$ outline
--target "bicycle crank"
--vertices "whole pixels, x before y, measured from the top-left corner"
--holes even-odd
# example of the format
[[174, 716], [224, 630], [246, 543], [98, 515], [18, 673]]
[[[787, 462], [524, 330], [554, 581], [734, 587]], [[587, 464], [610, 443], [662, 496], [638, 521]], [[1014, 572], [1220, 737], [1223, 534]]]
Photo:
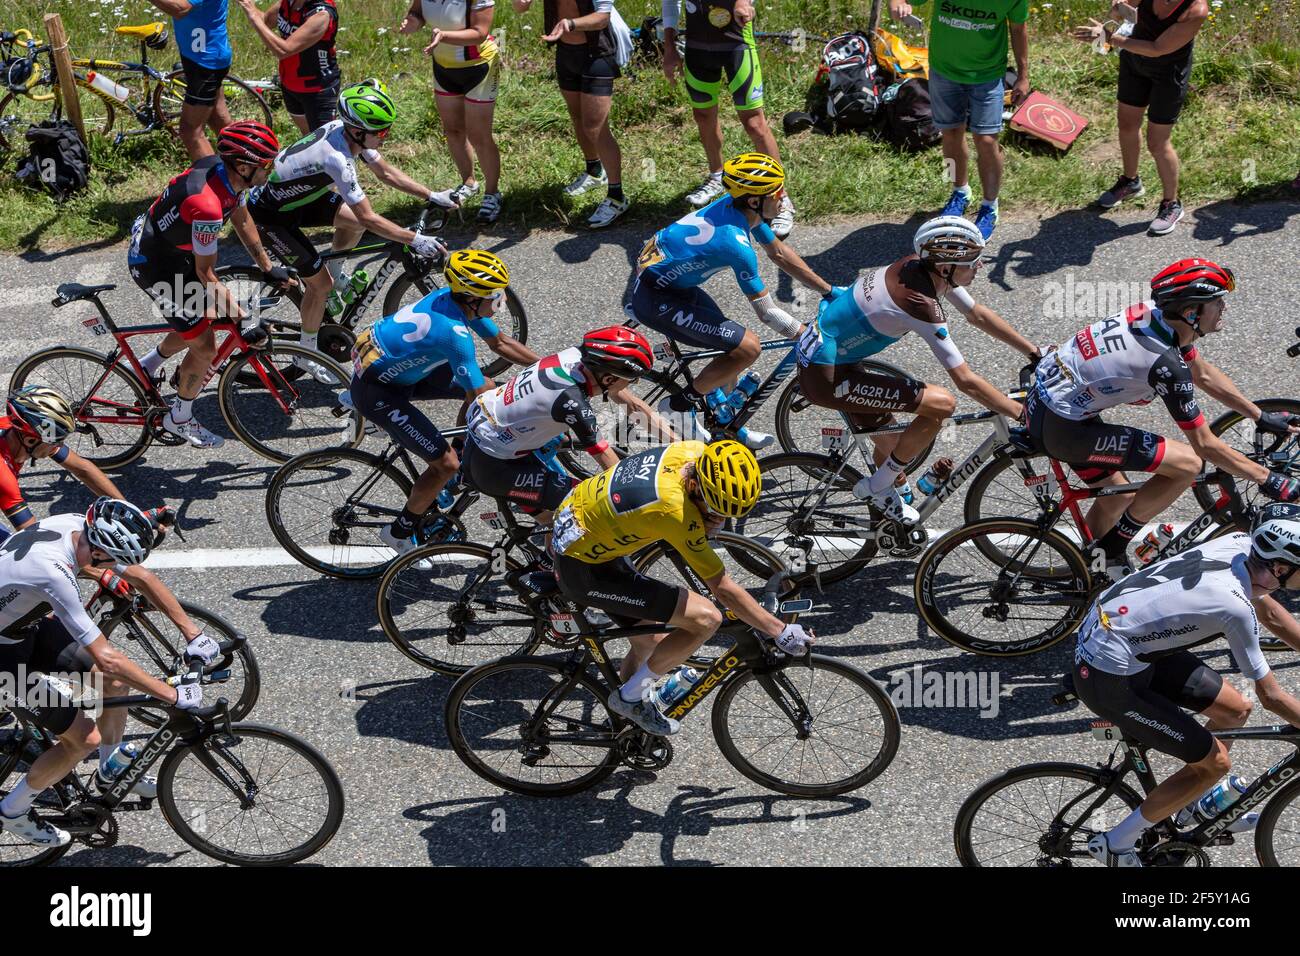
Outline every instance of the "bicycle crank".
[[163, 425], [163, 420], [169, 411], [167, 407], [149, 409], [145, 416], [146, 427], [153, 441], [161, 445], [174, 447], [183, 445], [187, 443], [185, 438], [173, 434], [165, 429]]
[[657, 771], [665, 768], [671, 763], [673, 756], [673, 749], [669, 739], [649, 734], [634, 727], [628, 727], [615, 739], [615, 750], [623, 764], [634, 769], [649, 771]]
[[57, 821], [80, 842], [93, 849], [112, 848], [118, 841], [119, 828], [115, 818], [109, 809], [101, 804], [90, 802], [83, 802], [71, 808], [65, 819]]
[[1204, 849], [1193, 844], [1175, 840], [1160, 845], [1152, 852], [1150, 866], [1179, 867], [1191, 866], [1196, 867], [1207, 867], [1211, 865], [1211, 861]]

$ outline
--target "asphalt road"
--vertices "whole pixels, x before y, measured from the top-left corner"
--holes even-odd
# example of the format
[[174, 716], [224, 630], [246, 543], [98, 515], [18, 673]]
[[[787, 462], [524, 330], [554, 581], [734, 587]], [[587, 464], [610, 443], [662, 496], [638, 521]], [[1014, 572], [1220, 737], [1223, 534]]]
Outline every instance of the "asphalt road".
[[[961, 800], [980, 782], [1003, 769], [1038, 760], [1101, 761], [1108, 750], [1087, 735], [1083, 709], [1055, 709], [1049, 699], [1068, 658], [1063, 646], [1033, 657], [1003, 660], [966, 656], [925, 631], [912, 606], [912, 561], [881, 560], [857, 578], [828, 589], [806, 621], [818, 628], [823, 652], [852, 661], [895, 690], [899, 671], [972, 672], [997, 694], [985, 707], [902, 706], [903, 739], [896, 760], [881, 777], [856, 793], [823, 802], [803, 802], [764, 792], [723, 761], [704, 718], [686, 722], [672, 765], [654, 775], [621, 771], [593, 792], [552, 802], [504, 795], [465, 770], [449, 747], [440, 712], [451, 682], [418, 669], [387, 642], [374, 619], [374, 583], [326, 579], [296, 565], [170, 567], [160, 572], [179, 595], [221, 613], [251, 635], [265, 681], [255, 720], [295, 731], [318, 745], [337, 767], [349, 799], [343, 830], [314, 861], [323, 864], [633, 864], [708, 865], [863, 864], [953, 865], [952, 822]], [[1232, 296], [1227, 328], [1202, 349], [1252, 396], [1295, 394], [1297, 367], [1286, 358], [1300, 286], [1296, 248], [1300, 233], [1300, 205], [1244, 206], [1222, 203], [1201, 209], [1170, 238], [1147, 238], [1144, 216], [1062, 213], [1043, 220], [1004, 221], [992, 245], [995, 254], [972, 291], [1037, 342], [1058, 342], [1106, 311], [1105, 294], [1119, 294], [1116, 308], [1136, 299], [1146, 278], [1178, 256], [1206, 255], [1235, 269], [1241, 289]], [[534, 232], [480, 238], [506, 258], [528, 310], [532, 345], [542, 351], [571, 344], [585, 327], [617, 320], [630, 269], [644, 234]], [[158, 447], [116, 477], [126, 494], [150, 505], [161, 498], [181, 507], [188, 542], [168, 542], [169, 563], [185, 565], [187, 549], [274, 548], [262, 508], [272, 466], [232, 441], [213, 454]], [[86, 308], [50, 309], [54, 286], [63, 281], [122, 283], [105, 298], [120, 324], [148, 320], [145, 301], [125, 274], [123, 245], [1, 259], [0, 376], [36, 349], [63, 342], [95, 346], [78, 323]], [[840, 284], [903, 253], [921, 216], [904, 223], [851, 223], [796, 229], [792, 242], [825, 277]], [[156, 814], [123, 817], [121, 843], [111, 851], [73, 851], [65, 864], [192, 865], [208, 862], [179, 841]], [[45, 465], [25, 475], [24, 487], [39, 514], [84, 508], [88, 495], [60, 470]], [[958, 321], [954, 336], [974, 368], [996, 382], [1012, 382], [1021, 359]], [[886, 356], [931, 382], [942, 375], [923, 345], [905, 341]], [[1258, 745], [1234, 751], [1243, 765], [1259, 771], [1280, 754], [1276, 747]], [[736, 316], [750, 315], [725, 276], [708, 288]], [[1284, 686], [1300, 693], [1300, 674], [1289, 654], [1276, 659]], [[1114, 417], [1166, 428], [1153, 409], [1130, 409]], [[210, 397], [197, 406], [210, 428], [225, 431]], [[985, 433], [975, 427], [958, 433], [953, 451], [961, 453]], [[1248, 844], [1216, 853], [1217, 861], [1251, 860]], [[954, 502], [934, 522], [949, 527], [960, 511]], [[447, 234], [458, 245], [471, 241], [454, 223]], [[1230, 669], [1227, 651], [1213, 650], [1212, 663]], [[792, 300], [790, 282], [778, 281], [779, 298]]]

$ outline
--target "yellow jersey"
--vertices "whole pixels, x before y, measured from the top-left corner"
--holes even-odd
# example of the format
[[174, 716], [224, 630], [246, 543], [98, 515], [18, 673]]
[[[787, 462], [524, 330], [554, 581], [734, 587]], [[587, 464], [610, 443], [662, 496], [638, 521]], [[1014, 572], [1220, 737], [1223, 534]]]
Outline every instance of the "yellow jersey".
[[698, 441], [681, 441], [628, 457], [610, 470], [586, 480], [573, 489], [557, 509], [553, 532], [554, 547], [560, 554], [591, 564], [603, 563], [635, 553], [655, 541], [665, 541], [678, 551], [696, 573], [708, 581], [724, 572], [723, 563], [707, 541], [703, 517], [682, 486], [682, 471], [686, 465], [694, 463], [706, 446]]

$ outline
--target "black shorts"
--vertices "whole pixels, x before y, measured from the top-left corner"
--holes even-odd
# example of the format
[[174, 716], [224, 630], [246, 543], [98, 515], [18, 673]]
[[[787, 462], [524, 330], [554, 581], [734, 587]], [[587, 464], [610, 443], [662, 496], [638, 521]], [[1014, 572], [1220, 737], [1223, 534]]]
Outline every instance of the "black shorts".
[[1158, 659], [1138, 674], [1123, 676], [1106, 673], [1083, 661], [1075, 662], [1074, 685], [1077, 696], [1097, 715], [1113, 723], [1125, 733], [1154, 749], [1188, 763], [1196, 763], [1208, 756], [1213, 745], [1212, 734], [1188, 712], [1201, 713], [1215, 701], [1223, 684], [1222, 676], [1189, 651], [1183, 650]]
[[558, 85], [561, 90], [607, 97], [612, 96], [614, 81], [621, 73], [615, 54], [611, 53], [606, 55], [592, 54], [586, 44], [568, 44], [561, 42], [556, 45], [555, 68]]
[[478, 491], [492, 498], [514, 502], [525, 512], [531, 514], [543, 510], [554, 511], [577, 483], [575, 479], [550, 467], [534, 454], [528, 454], [512, 459], [497, 458], [478, 448], [472, 436], [468, 436], [463, 447], [461, 471], [465, 480]]
[[[92, 671], [93, 660], [88, 651], [71, 636], [63, 625], [54, 617], [45, 617], [21, 632], [22, 638], [16, 643], [0, 643], [0, 673], [16, 676], [20, 667], [25, 667], [27, 671], [45, 674], [73, 673], [86, 675]], [[79, 711], [70, 699], [60, 696], [62, 702], [38, 707], [25, 708], [39, 725], [55, 735], [61, 735], [70, 728]], [[18, 638], [20, 634], [10, 634], [10, 639]]]
[[450, 364], [443, 364], [427, 377], [412, 385], [380, 384], [367, 374], [353, 375], [349, 390], [355, 408], [366, 419], [381, 427], [398, 444], [429, 463], [446, 454], [450, 447], [438, 428], [413, 403], [417, 401], [453, 398], [464, 399], [466, 392], [453, 382]]
[[726, 78], [725, 90], [730, 93], [735, 108], [739, 111], [762, 110], [764, 102], [763, 76], [756, 46], [751, 35], [748, 40], [728, 50], [710, 50], [687, 46], [683, 64], [684, 78], [692, 108], [705, 109], [716, 107], [724, 89], [723, 76]]
[[811, 365], [799, 368], [798, 379], [801, 392], [807, 400], [819, 406], [846, 412], [854, 426], [863, 430], [873, 430], [891, 424], [894, 411], [915, 412], [920, 405], [926, 383], [904, 376], [885, 375], [868, 370], [858, 363], [842, 365]]
[[295, 269], [304, 278], [315, 276], [324, 265], [323, 254], [304, 232], [304, 227], [331, 226], [343, 200], [337, 192], [329, 190], [311, 202], [291, 210], [273, 210], [251, 202], [248, 209], [263, 241], [273, 254], [285, 265]]
[[680, 597], [681, 587], [639, 574], [625, 557], [598, 564], [593, 564], [558, 554], [555, 558], [555, 572], [562, 592], [568, 599], [581, 606], [605, 610], [616, 625], [627, 627], [643, 621], [668, 623], [676, 612]]
[[1117, 98], [1122, 105], [1147, 108], [1147, 117], [1150, 123], [1172, 125], [1178, 118], [1187, 96], [1192, 65], [1191, 50], [1181, 59], [1166, 61], [1141, 56], [1120, 50]]
[[699, 287], [684, 289], [655, 289], [653, 280], [643, 274], [635, 282], [630, 303], [632, 313], [638, 322], [674, 341], [693, 346], [730, 352], [741, 344], [745, 331], [744, 327], [724, 315], [712, 298]]
[[1109, 424], [1096, 417], [1080, 421], [1072, 421], [1056, 414], [1038, 399], [1037, 392], [1031, 389], [1027, 404], [1027, 423], [1030, 436], [1037, 449], [1070, 466], [1083, 481], [1093, 484], [1121, 470], [1155, 472], [1164, 456], [1166, 442], [1163, 437], [1132, 426]]
[[180, 60], [185, 76], [186, 91], [183, 100], [185, 104], [213, 107], [221, 91], [223, 82], [229, 70], [229, 66], [216, 69], [204, 67], [183, 56]]
[[290, 116], [305, 116], [309, 131], [314, 131], [337, 117], [337, 106], [339, 87], [335, 85], [320, 91], [312, 92], [297, 92], [282, 88], [282, 99]]
[[185, 339], [194, 339], [208, 328], [208, 322], [204, 315], [207, 296], [205, 288], [198, 278], [193, 257], [187, 254], [179, 254], [170, 247], [146, 241], [132, 247], [128, 255], [129, 272], [133, 280], [151, 299], [166, 322]]

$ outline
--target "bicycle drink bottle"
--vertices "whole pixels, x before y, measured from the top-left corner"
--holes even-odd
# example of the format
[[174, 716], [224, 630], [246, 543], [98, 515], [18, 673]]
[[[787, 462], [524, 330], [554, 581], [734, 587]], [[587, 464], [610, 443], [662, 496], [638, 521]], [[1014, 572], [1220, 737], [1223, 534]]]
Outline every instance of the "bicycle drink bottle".
[[672, 707], [686, 697], [693, 688], [703, 677], [702, 672], [690, 667], [683, 666], [677, 669], [670, 675], [660, 688], [655, 691], [654, 702], [661, 709]]
[[363, 269], [359, 269], [349, 275], [341, 273], [335, 282], [326, 304], [327, 311], [332, 317], [340, 314], [368, 285], [370, 280], [367, 272]]
[[727, 395], [720, 386], [704, 396], [709, 409], [713, 411], [718, 422], [725, 426], [733, 420], [735, 411], [731, 404]]
[[117, 83], [107, 76], [94, 72], [87, 72], [86, 78], [90, 86], [107, 96], [117, 101], [125, 103], [130, 98], [131, 92], [130, 88]]
[[917, 481], [916, 486], [921, 493], [926, 496], [932, 495], [951, 475], [954, 467], [953, 459], [944, 457], [936, 460]]
[[124, 742], [117, 747], [110, 756], [105, 766], [101, 772], [102, 776], [110, 780], [116, 779], [130, 764], [138, 754], [138, 748], [134, 743]]
[[1210, 791], [1180, 811], [1175, 820], [1176, 827], [1187, 827], [1196, 822], [1205, 822], [1212, 819], [1235, 803], [1248, 788], [1248, 781], [1238, 775], [1232, 774], [1220, 782]]
[[1148, 533], [1135, 551], [1136, 558], [1143, 564], [1149, 564], [1174, 537], [1174, 529], [1171, 523], [1163, 523], [1154, 531]]

